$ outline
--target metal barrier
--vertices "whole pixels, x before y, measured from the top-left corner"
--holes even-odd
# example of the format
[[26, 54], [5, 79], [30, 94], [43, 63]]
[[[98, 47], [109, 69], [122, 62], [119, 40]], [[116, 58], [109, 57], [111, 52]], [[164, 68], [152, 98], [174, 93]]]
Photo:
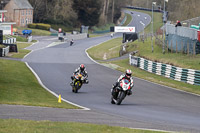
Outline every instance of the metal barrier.
[[151, 73], [154, 73], [158, 75], [161, 75], [168, 78], [175, 80], [180, 81], [194, 85], [200, 85], [200, 70], [186, 69], [181, 68], [166, 64], [155, 62], [138, 57], [134, 56], [133, 57], [130, 53], [129, 57], [129, 61], [130, 65], [132, 65], [138, 67], [143, 70], [147, 71]]

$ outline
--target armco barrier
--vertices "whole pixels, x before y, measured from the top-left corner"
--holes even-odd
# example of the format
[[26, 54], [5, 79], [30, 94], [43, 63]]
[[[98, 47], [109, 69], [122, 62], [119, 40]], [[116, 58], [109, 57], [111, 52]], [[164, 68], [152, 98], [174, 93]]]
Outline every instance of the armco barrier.
[[194, 85], [200, 85], [200, 70], [186, 69], [181, 68], [166, 64], [155, 62], [148, 60], [145, 59], [140, 57], [132, 56], [130, 53], [129, 57], [129, 61], [130, 65], [132, 65], [149, 72], [154, 73], [158, 75], [161, 75], [165, 77], [170, 78], [174, 80], [185, 82]]

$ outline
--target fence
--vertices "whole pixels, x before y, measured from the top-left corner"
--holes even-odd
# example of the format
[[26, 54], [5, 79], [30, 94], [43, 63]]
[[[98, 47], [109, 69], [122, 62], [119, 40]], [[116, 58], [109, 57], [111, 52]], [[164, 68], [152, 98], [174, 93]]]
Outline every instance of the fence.
[[181, 26], [175, 27], [175, 25], [170, 24], [166, 24], [166, 34], [175, 34], [182, 37], [187, 37], [193, 40], [197, 40], [198, 38], [198, 31], [197, 33], [198, 30], [186, 27]]
[[200, 85], [200, 70], [186, 69], [181, 68], [166, 64], [155, 62], [142, 58], [134, 56], [133, 57], [130, 53], [129, 57], [129, 61], [130, 65], [132, 65], [138, 67], [143, 70], [147, 71], [151, 73], [154, 73], [158, 75], [161, 75], [168, 78], [175, 80], [180, 81], [194, 85]]

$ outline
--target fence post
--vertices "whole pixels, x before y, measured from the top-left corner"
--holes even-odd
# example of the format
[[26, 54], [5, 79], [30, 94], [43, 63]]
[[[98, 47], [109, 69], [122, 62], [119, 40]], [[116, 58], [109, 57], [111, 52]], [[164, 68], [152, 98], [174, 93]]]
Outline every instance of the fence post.
[[183, 40], [181, 43], [181, 52], [183, 55]]
[[189, 56], [189, 42], [187, 42], [187, 53]]
[[167, 53], [168, 52], [170, 51], [168, 50], [169, 46], [168, 45], [169, 45], [169, 41], [167, 41]]
[[193, 54], [195, 57], [196, 53], [196, 44], [194, 42], [193, 47]]
[[172, 47], [172, 40], [171, 42], [171, 54], [173, 50]]
[[177, 52], [177, 39], [176, 41], [176, 54]]

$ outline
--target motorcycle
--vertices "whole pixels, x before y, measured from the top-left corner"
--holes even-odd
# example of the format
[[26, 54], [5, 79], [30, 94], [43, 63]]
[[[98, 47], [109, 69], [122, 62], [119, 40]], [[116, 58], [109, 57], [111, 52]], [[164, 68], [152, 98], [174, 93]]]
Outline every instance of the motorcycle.
[[115, 90], [110, 91], [112, 92], [111, 103], [114, 104], [120, 105], [124, 98], [126, 97], [127, 93], [128, 90], [131, 89], [131, 85], [130, 87], [131, 83], [126, 79], [122, 79], [119, 84], [115, 89]]
[[77, 93], [78, 93], [78, 91], [82, 86], [83, 82], [85, 79], [85, 77], [80, 73], [76, 73], [78, 74], [74, 75], [74, 77], [73, 81], [74, 79], [72, 87], [72, 92]]
[[72, 39], [70, 42], [70, 46], [71, 46], [75, 43], [74, 42]]

